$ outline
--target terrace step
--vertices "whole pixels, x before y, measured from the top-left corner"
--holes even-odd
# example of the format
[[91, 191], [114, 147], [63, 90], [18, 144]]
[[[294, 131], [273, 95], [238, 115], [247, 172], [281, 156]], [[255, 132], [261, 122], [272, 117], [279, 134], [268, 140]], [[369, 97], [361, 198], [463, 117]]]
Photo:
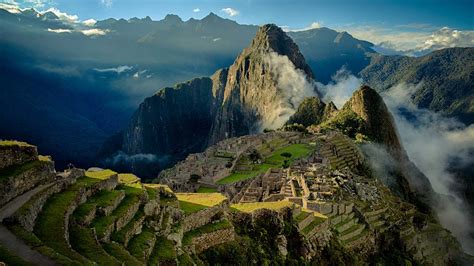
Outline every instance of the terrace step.
[[361, 233], [365, 228], [366, 227], [365, 224], [356, 224], [354, 225], [341, 233], [338, 238], [343, 241], [345, 241], [361, 234]]
[[69, 240], [69, 220], [71, 215], [80, 204], [99, 191], [106, 189], [113, 189], [118, 183], [118, 176], [112, 171], [108, 172], [88, 174], [84, 177], [78, 178], [76, 182], [68, 187], [67, 189], [50, 197], [45, 204], [36, 221], [34, 232], [43, 243], [50, 247], [58, 253], [84, 264], [90, 264], [90, 261], [72, 249]]
[[156, 240], [156, 236], [154, 232], [148, 228], [145, 228], [141, 233], [137, 235], [131, 240], [127, 246], [127, 250], [129, 251], [131, 255], [138, 259], [140, 261], [145, 262], [151, 254], [154, 248]]

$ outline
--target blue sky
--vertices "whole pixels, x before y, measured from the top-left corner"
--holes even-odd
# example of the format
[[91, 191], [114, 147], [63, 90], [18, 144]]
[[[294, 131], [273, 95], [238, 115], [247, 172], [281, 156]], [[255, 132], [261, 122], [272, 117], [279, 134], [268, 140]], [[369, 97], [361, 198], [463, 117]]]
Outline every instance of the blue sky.
[[[78, 15], [80, 19], [92, 18], [97, 20], [111, 17], [118, 18], [144, 17], [149, 16], [157, 20], [170, 13], [177, 14], [186, 20], [191, 17], [200, 18], [211, 12], [218, 14], [224, 17], [231, 17], [221, 9], [231, 8], [239, 12], [231, 18], [241, 23], [252, 24], [262, 24], [271, 22], [281, 25], [286, 25], [292, 28], [299, 28], [304, 27], [315, 21], [319, 22], [328, 27], [338, 27], [349, 24], [382, 24], [390, 26], [413, 24], [429, 24], [433, 26], [463, 29], [474, 29], [474, 0], [400, 0], [396, 1], [342, 0], [305, 0], [301, 1], [279, 0], [243, 0], [239, 1], [217, 0], [82, 0], [16, 0], [21, 6], [54, 7], [70, 14]], [[2, 2], [16, 2], [12, 0], [2, 0]]]
[[155, 20], [160, 20], [167, 14], [177, 14], [184, 20], [191, 18], [201, 18], [212, 12], [243, 24], [252, 24], [261, 25], [267, 23], [273, 23], [293, 30], [324, 26], [341, 31], [347, 31], [356, 37], [376, 43], [383, 43], [386, 48], [399, 50], [424, 49], [428, 46], [436, 45], [445, 47], [460, 46], [474, 46], [474, 0], [400, 0], [396, 1], [368, 0], [303, 0], [299, 1], [281, 0], [242, 0], [238, 1], [222, 0], [0, 0], [0, 2], [14, 4], [23, 8], [28, 7], [34, 7], [39, 10], [54, 8], [71, 15], [77, 15], [79, 20], [94, 19], [143, 17], [148, 16]]

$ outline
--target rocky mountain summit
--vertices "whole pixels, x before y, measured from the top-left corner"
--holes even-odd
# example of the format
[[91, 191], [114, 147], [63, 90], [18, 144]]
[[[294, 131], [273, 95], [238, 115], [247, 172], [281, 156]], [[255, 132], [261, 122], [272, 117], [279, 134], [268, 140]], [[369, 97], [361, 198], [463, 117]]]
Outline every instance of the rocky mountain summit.
[[[183, 158], [189, 153], [201, 151], [209, 145], [229, 137], [240, 136], [261, 131], [267, 127], [274, 129], [283, 125], [305, 97], [315, 95], [316, 89], [313, 84], [313, 73], [296, 45], [281, 29], [274, 25], [266, 25], [260, 28], [250, 47], [246, 48], [229, 68], [218, 70], [211, 78], [199, 78], [177, 85], [173, 88], [166, 88], [144, 101], [135, 113], [120, 139], [104, 150], [120, 150], [130, 155], [139, 154], [154, 154], [160, 157], [170, 157], [174, 160]], [[288, 75], [293, 80], [287, 81]]]

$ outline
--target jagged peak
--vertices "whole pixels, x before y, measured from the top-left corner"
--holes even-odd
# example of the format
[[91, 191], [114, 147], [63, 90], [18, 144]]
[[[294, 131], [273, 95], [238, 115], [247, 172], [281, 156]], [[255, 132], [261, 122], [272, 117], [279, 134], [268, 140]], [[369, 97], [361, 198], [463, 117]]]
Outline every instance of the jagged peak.
[[307, 64], [297, 45], [281, 28], [274, 24], [267, 24], [260, 27], [255, 37], [252, 42], [251, 46], [249, 47], [249, 51], [257, 51], [265, 53], [276, 52], [277, 54], [287, 56], [289, 59], [294, 64], [296, 68], [303, 70], [305, 72], [309, 79], [314, 79], [314, 76], [310, 68]]
[[163, 21], [173, 23], [182, 23], [183, 21], [178, 15], [174, 14], [167, 14], [163, 20]]

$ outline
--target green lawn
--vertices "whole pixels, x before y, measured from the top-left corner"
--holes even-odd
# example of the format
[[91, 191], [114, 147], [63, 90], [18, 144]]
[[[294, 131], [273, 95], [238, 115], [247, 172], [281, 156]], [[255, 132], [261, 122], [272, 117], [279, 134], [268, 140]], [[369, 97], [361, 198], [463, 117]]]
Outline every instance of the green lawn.
[[214, 193], [218, 192], [216, 188], [215, 188], [200, 186], [198, 190], [197, 189], [197, 193]]
[[25, 147], [30, 146], [34, 146], [24, 142], [12, 140], [0, 140], [0, 146], [21, 146]]
[[149, 265], [159, 265], [160, 260], [161, 261], [167, 261], [167, 260], [171, 261], [175, 259], [177, 255], [176, 252], [175, 247], [172, 241], [169, 240], [162, 236], [161, 236], [159, 237], [158, 237], [155, 244], [154, 249], [149, 259], [148, 264]]
[[[273, 168], [281, 168], [285, 160], [288, 160], [290, 164], [294, 161], [300, 158], [307, 156], [311, 153], [314, 148], [307, 144], [293, 144], [288, 146], [280, 148], [274, 151], [269, 157], [265, 158], [264, 163], [255, 165], [253, 165], [253, 169], [250, 171], [245, 171], [232, 173], [232, 174], [217, 181], [217, 184], [228, 184], [233, 183], [244, 180], [254, 178], [260, 174], [265, 173], [268, 169]], [[291, 153], [292, 157], [288, 158], [280, 155], [283, 153]]]
[[129, 243], [127, 248], [131, 255], [137, 258], [138, 259], [143, 261], [146, 257], [145, 251], [149, 250], [155, 243], [156, 239], [154, 232], [147, 228], [144, 228], [142, 232], [138, 235], [131, 239]]
[[70, 241], [73, 248], [75, 250], [92, 261], [96, 262], [100, 265], [121, 265], [117, 260], [108, 254], [96, 240], [93, 231], [89, 228], [85, 228], [76, 224], [70, 224]]
[[65, 234], [65, 227], [64, 218], [70, 205], [73, 203], [82, 188], [87, 188], [101, 181], [101, 179], [86, 177], [81, 177], [76, 182], [63, 192], [54, 195], [48, 199], [38, 217], [35, 225], [34, 232], [43, 243], [52, 248], [59, 253], [72, 259], [85, 264], [91, 263], [70, 248], [64, 236]]
[[209, 207], [202, 205], [189, 202], [185, 201], [179, 201], [179, 203], [180, 209], [184, 211], [185, 215], [189, 215], [191, 214], [207, 208]]
[[105, 250], [111, 255], [117, 259], [118, 260], [124, 263], [124, 265], [143, 265], [143, 263], [138, 261], [136, 258], [131, 255], [130, 254], [124, 247], [114, 242], [109, 242], [111, 243], [106, 243], [103, 245]]

